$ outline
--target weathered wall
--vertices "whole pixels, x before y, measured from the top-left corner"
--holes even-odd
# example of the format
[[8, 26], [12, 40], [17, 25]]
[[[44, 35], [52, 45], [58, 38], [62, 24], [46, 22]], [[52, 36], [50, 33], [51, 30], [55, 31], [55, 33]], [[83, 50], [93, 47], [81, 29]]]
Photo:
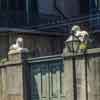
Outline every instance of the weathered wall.
[[[66, 86], [65, 91], [66, 99], [70, 100], [74, 100], [74, 98], [77, 98], [77, 100], [100, 100], [100, 48], [95, 48], [97, 49], [92, 49], [88, 50], [86, 54], [76, 54], [75, 58], [74, 60], [75, 64], [74, 66], [73, 59], [73, 55], [69, 53], [65, 53], [64, 55], [65, 55], [64, 65], [65, 81], [65, 88]], [[76, 83], [75, 85], [75, 80], [74, 80], [76, 77]], [[74, 92], [74, 88], [76, 88], [75, 90], [75, 94]], [[74, 95], [76, 94], [77, 96]], [[74, 68], [75, 66], [75, 70]]]
[[[76, 97], [77, 99], [78, 100], [100, 100], [100, 52], [100, 48], [95, 48], [97, 49], [89, 49], [85, 54], [81, 53], [78, 53], [74, 56], [70, 53], [64, 51], [63, 56], [59, 55], [60, 56], [51, 56], [34, 58], [26, 60], [22, 60], [27, 58], [27, 53], [23, 53], [21, 52], [8, 55], [8, 59], [10, 60], [4, 63], [0, 64], [0, 100], [29, 100], [33, 99], [36, 100], [45, 99], [49, 100], [53, 99], [58, 100], [75, 100]], [[61, 62], [64, 61], [63, 63]]]
[[63, 63], [62, 65], [63, 58], [59, 55], [43, 57], [39, 57], [31, 59], [25, 60], [27, 57], [28, 53], [17, 52], [13, 53], [11, 51], [8, 56], [8, 61], [4, 62], [3, 61], [1, 65], [0, 63], [0, 78], [1, 82], [0, 87], [0, 100], [41, 100], [39, 99], [45, 100], [45, 99], [49, 100], [53, 99], [58, 100], [64, 99], [64, 89], [63, 85], [64, 81], [63, 79], [64, 76], [63, 71], [64, 73], [63, 67]]
[[18, 64], [14, 66], [15, 65], [13, 65], [9, 67], [8, 67], [4, 66], [6, 67], [0, 69], [0, 100], [22, 100], [23, 91], [22, 88], [22, 83], [23, 85], [22, 80], [22, 66], [21, 68], [20, 64]]
[[25, 73], [25, 65], [22, 59], [24, 59], [25, 56], [26, 58], [25, 53], [23, 57], [23, 54], [24, 53], [16, 53], [8, 55], [8, 59], [7, 61], [5, 60], [0, 61], [1, 65], [0, 63], [0, 100], [26, 100], [26, 97], [25, 92], [26, 94], [25, 90], [26, 92], [25, 83], [27, 83], [23, 81], [25, 81], [24, 79], [25, 75], [24, 71]]

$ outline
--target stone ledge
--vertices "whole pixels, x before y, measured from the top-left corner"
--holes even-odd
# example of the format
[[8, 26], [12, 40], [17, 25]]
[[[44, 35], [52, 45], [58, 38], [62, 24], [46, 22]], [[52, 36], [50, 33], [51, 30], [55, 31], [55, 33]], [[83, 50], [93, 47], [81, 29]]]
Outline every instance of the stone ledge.
[[73, 53], [67, 52], [63, 52], [62, 56], [65, 58], [69, 57], [78, 56], [91, 55], [98, 55], [99, 57], [100, 53], [100, 48], [92, 48], [94, 49], [89, 49], [84, 53], [75, 53], [73, 56]]
[[0, 68], [3, 67], [7, 67], [15, 65], [18, 65], [24, 63], [22, 61], [10, 62], [12, 61], [8, 61], [4, 63], [2, 63], [0, 64]]

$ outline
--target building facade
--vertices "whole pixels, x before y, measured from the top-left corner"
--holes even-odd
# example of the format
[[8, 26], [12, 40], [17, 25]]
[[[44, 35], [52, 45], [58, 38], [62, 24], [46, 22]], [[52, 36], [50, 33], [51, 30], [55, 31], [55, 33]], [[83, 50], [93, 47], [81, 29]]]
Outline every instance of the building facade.
[[[61, 53], [63, 46], [59, 44], [62, 43], [69, 34], [69, 31], [72, 26], [72, 25], [77, 24], [81, 26], [83, 30], [84, 29], [85, 29], [91, 33], [93, 33], [93, 39], [95, 35], [95, 40], [96, 40], [94, 44], [98, 45], [94, 47], [100, 47], [99, 43], [100, 41], [99, 39], [100, 35], [99, 36], [100, 30], [100, 0], [56, 0], [9, 0], [0, 0], [0, 42], [1, 44], [0, 51], [4, 52], [3, 54], [6, 55], [10, 44], [13, 43], [10, 41], [15, 41], [15, 39], [18, 35], [19, 36], [18, 34], [24, 34], [28, 39], [28, 34], [30, 37], [30, 33], [32, 35], [31, 39], [29, 39], [29, 41], [26, 38], [27, 43], [24, 44], [26, 44], [30, 41], [34, 41], [36, 38], [34, 39], [35, 36], [39, 36], [36, 41], [40, 44], [43, 45], [44, 44], [45, 45], [44, 47], [45, 49], [47, 44], [47, 48], [51, 48], [49, 49], [51, 53], [52, 51], [54, 52], [49, 54], [57, 53]], [[45, 37], [47, 41], [49, 41], [48, 37], [49, 39], [50, 37], [50, 44], [52, 47], [48, 47], [48, 42], [46, 42], [44, 38], [39, 40], [39, 37]], [[59, 47], [59, 52], [56, 52], [53, 48], [56, 48], [57, 44]], [[52, 43], [52, 39], [54, 39], [54, 41], [60, 41], [58, 42]], [[2, 41], [6, 40], [6, 45], [2, 44], [5, 43]], [[31, 42], [33, 47], [34, 43], [36, 45], [36, 42], [32, 43], [34, 42]], [[40, 47], [35, 46], [35, 48], [41, 48], [41, 46], [38, 46]], [[14, 35], [11, 36], [9, 35], [10, 33]], [[38, 41], [41, 41], [44, 43], [42, 44], [41, 44], [42, 43]], [[28, 45], [30, 49], [32, 47]], [[13, 36], [13, 37], [11, 40], [10, 38]], [[61, 39], [61, 40], [59, 39], [60, 37]], [[52, 46], [53, 43], [54, 46]], [[50, 49], [52, 48], [52, 50], [50, 50]], [[6, 50], [6, 54], [5, 51], [5, 49]], [[32, 31], [35, 30], [37, 31]], [[46, 33], [45, 35], [43, 34]]]
[[61, 53], [64, 46], [63, 43], [65, 39], [65, 35], [67, 34], [62, 34], [61, 36], [61, 33], [54, 33], [50, 34], [46, 32], [43, 33], [43, 32], [34, 31], [33, 33], [28, 31], [29, 32], [22, 31], [24, 32], [17, 32], [19, 31], [15, 32], [16, 31], [12, 32], [11, 31], [9, 32], [1, 32], [0, 35], [0, 58], [1, 60], [3, 56], [3, 58], [6, 57], [7, 57], [9, 49], [9, 47], [13, 44], [15, 44], [16, 40], [18, 37], [22, 37], [24, 40], [24, 47], [29, 49], [30, 53], [32, 57], [42, 56], [46, 56], [50, 55], [57, 54]]
[[0, 0], [0, 17], [1, 23], [0, 23], [3, 28], [3, 26], [8, 27], [6, 26], [12, 27], [31, 28], [38, 28], [35, 26], [39, 26], [42, 25], [42, 28], [44, 24], [51, 24], [55, 22], [58, 22], [64, 20], [69, 21], [66, 23], [70, 22], [71, 19], [76, 18], [83, 17], [91, 15], [99, 14], [100, 6], [100, 1], [98, 0], [65, 0], [42, 0], [44, 1], [38, 0], [9, 0], [11, 1], [5, 0]]

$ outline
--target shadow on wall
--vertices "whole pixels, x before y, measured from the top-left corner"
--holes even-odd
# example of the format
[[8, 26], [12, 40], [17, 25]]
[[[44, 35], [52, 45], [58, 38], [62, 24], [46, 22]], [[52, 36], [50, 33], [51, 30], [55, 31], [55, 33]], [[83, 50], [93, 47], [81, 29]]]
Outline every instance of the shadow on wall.
[[24, 93], [23, 91], [24, 95], [24, 100], [40, 100], [39, 97], [38, 85], [35, 78], [35, 74], [38, 74], [33, 72], [32, 73], [31, 65], [27, 63], [27, 67], [23, 67], [23, 71], [24, 69], [23, 73], [24, 71], [23, 76], [24, 81], [23, 84], [24, 88], [23, 89]]
[[32, 94], [31, 99], [32, 100], [40, 100], [39, 95], [39, 93], [37, 83], [35, 77], [32, 77], [32, 87], [31, 90], [32, 88], [31, 96]]

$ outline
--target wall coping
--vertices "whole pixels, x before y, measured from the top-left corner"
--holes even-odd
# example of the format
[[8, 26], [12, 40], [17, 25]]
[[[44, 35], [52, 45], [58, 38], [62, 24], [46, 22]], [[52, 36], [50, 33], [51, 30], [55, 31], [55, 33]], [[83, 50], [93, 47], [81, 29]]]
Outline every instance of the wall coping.
[[71, 53], [64, 53], [62, 54], [64, 58], [67, 58], [75, 56], [75, 57], [79, 56], [90, 55], [96, 55], [100, 56], [100, 48], [91, 48], [93, 49], [89, 49], [84, 53], [75, 53], [75, 55], [74, 55]]
[[62, 60], [63, 58], [64, 57], [60, 54], [56, 55], [54, 55], [48, 56], [38, 57], [27, 59], [28, 63], [33, 63], [46, 62], [51, 61]]
[[[8, 66], [20, 64], [25, 62], [30, 63], [34, 63], [32, 64], [36, 63], [45, 62], [51, 61], [55, 61], [62, 60], [66, 58], [72, 58], [73, 56], [73, 54], [71, 53], [66, 53], [65, 55], [61, 54], [48, 56], [38, 57], [32, 58], [24, 59], [24, 61], [19, 61], [21, 60], [17, 61], [14, 62], [10, 61], [9, 60], [2, 64], [1, 62], [0, 67], [7, 67]], [[86, 53], [84, 54], [88, 55], [93, 55], [100, 56], [100, 48], [95, 48], [91, 49], [88, 49]], [[77, 53], [75, 56], [76, 57], [83, 56], [85, 55], [82, 53]]]
[[14, 66], [24, 63], [22, 61], [18, 61], [14, 62], [7, 60], [9, 61], [3, 62], [5, 63], [0, 63], [0, 68], [5, 67], [13, 66], [16, 65]]

